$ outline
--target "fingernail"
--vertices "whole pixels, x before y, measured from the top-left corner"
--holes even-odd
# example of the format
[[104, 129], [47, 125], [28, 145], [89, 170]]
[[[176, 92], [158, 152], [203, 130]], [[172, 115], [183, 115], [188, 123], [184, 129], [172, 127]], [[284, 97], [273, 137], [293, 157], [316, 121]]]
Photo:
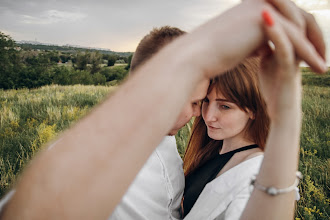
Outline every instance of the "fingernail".
[[267, 25], [270, 27], [273, 26], [274, 22], [274, 21], [271, 15], [267, 10], [263, 10], [262, 12], [262, 16], [264, 21], [266, 24]]

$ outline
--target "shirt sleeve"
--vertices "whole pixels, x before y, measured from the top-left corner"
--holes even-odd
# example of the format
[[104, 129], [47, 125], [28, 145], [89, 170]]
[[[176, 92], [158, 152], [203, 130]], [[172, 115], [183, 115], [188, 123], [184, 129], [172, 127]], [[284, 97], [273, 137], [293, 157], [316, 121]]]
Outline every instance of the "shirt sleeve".
[[[228, 206], [226, 210], [225, 209], [224, 219], [237, 220], [239, 220], [245, 208], [250, 197], [250, 193], [247, 193], [245, 188], [245, 192], [243, 192], [236, 197]], [[297, 202], [300, 198], [299, 190], [297, 187], [295, 190], [295, 195]]]
[[[240, 194], [230, 203], [225, 211], [225, 218], [223, 219], [238, 220], [239, 220], [242, 214], [249, 199], [250, 195], [250, 193], [246, 192]], [[245, 189], [244, 191], [246, 191]]]

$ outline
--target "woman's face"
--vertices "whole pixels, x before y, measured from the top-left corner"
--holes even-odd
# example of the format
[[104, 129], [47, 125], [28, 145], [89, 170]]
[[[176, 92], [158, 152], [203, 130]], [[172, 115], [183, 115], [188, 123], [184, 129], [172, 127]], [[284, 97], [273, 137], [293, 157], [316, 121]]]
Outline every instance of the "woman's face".
[[230, 140], [234, 142], [239, 141], [245, 139], [245, 135], [244, 130], [249, 119], [253, 119], [253, 115], [250, 111], [246, 112], [242, 110], [235, 104], [226, 100], [224, 96], [220, 93], [217, 93], [214, 87], [211, 92], [207, 95], [202, 105], [202, 116], [207, 126], [207, 131], [209, 137], [215, 140]]

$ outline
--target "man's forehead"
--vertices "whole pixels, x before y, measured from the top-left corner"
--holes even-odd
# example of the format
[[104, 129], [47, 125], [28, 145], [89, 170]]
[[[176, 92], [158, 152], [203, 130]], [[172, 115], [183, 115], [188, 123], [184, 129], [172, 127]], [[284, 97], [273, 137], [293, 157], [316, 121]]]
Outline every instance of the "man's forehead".
[[203, 99], [204, 99], [207, 94], [207, 92], [209, 84], [209, 80], [204, 80], [200, 82], [199, 82], [194, 90], [192, 97], [192, 100], [195, 101], [199, 101]]

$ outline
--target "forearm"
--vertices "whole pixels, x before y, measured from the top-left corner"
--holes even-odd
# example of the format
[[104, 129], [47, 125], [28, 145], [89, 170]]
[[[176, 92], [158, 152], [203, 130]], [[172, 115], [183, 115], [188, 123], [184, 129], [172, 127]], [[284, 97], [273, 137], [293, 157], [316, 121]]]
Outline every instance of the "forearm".
[[[259, 173], [257, 177], [257, 182], [262, 185], [267, 187], [272, 186], [278, 188], [285, 188], [292, 185], [295, 181], [299, 158], [299, 145], [301, 118], [301, 105], [300, 101], [301, 91], [300, 80], [295, 81], [296, 85], [289, 86], [285, 89], [280, 90], [278, 96], [286, 96], [286, 103], [282, 103], [278, 114], [272, 119], [269, 135], [267, 139], [266, 147], [264, 155], [264, 159]], [[254, 189], [249, 201], [242, 216], [242, 219], [292, 219], [294, 214], [295, 195], [294, 190], [290, 193], [281, 194], [276, 196], [271, 196], [260, 190]], [[256, 210], [256, 207], [262, 207], [262, 209]]]
[[[8, 205], [4, 214], [4, 219], [48, 219], [50, 215], [60, 219], [105, 219], [116, 205], [151, 152], [169, 130], [192, 89], [201, 76], [181, 66], [187, 66], [183, 58], [177, 56], [181, 53], [170, 48], [154, 57], [149, 64], [144, 66], [111, 97], [95, 109], [91, 113], [62, 136], [61, 140], [50, 150], [42, 153], [30, 166], [26, 171], [17, 187], [16, 193]], [[166, 58], [171, 65], [162, 61]]]
[[263, 2], [243, 2], [243, 3], [229, 10], [217, 17], [216, 17], [194, 31], [191, 33], [202, 39], [204, 43], [199, 45], [205, 47], [200, 49], [202, 52], [203, 56], [196, 56], [193, 63], [197, 66], [205, 67], [204, 71], [207, 73], [220, 73], [228, 70], [234, 67], [245, 58], [252, 54], [256, 49], [262, 45], [265, 40], [262, 25], [262, 20], [260, 15], [263, 9], [268, 8], [272, 11], [271, 6]]

